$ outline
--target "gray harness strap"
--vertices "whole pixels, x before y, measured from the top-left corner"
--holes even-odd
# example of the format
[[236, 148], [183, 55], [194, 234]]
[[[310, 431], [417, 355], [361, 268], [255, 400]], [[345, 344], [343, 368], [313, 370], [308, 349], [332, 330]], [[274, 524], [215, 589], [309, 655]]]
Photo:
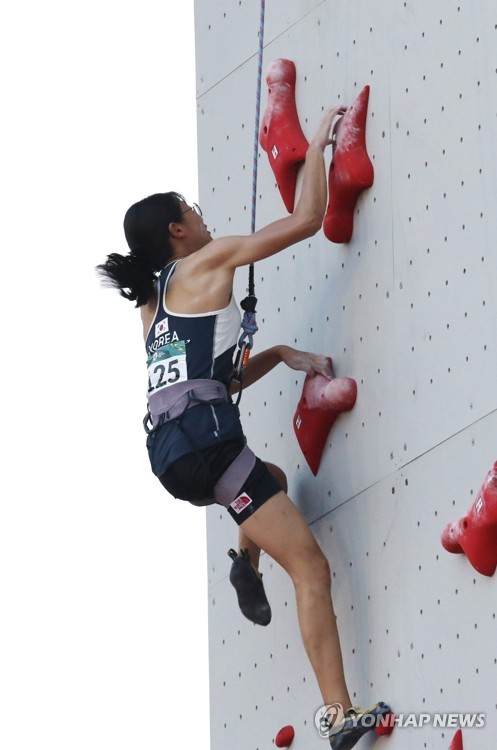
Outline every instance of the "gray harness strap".
[[216, 503], [221, 505], [227, 507], [235, 500], [239, 493], [242, 486], [245, 482], [255, 465], [256, 460], [256, 456], [248, 446], [245, 446], [241, 452], [224, 473], [215, 486], [213, 492], [213, 496]]
[[149, 408], [151, 421], [154, 428], [161, 424], [181, 417], [184, 412], [200, 403], [230, 400], [226, 388], [222, 382], [206, 379], [198, 379], [174, 384], [153, 394], [149, 398]]

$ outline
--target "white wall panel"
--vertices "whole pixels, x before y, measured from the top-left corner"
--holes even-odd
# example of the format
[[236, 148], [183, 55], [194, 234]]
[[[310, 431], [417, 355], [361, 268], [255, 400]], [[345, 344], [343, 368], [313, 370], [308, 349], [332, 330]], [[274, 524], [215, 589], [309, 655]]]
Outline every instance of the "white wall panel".
[[197, 77], [197, 92], [200, 97], [255, 54], [258, 50], [259, 12], [252, 2], [245, 0], [207, 0], [204, 2], [195, 4], [196, 61]]
[[[497, 10], [490, 0], [422, 3], [399, 0], [356, 1], [266, 0], [264, 71], [277, 56], [293, 59], [297, 66], [297, 105], [304, 134], [310, 138], [324, 107], [337, 101], [350, 103], [366, 83], [371, 87], [367, 128], [368, 151], [375, 167], [375, 184], [358, 199], [353, 237], [349, 245], [333, 245], [322, 234], [256, 266], [259, 330], [256, 351], [280, 342], [333, 355], [337, 375], [353, 376], [358, 382], [358, 404], [334, 424], [317, 478], [310, 474], [293, 435], [292, 420], [304, 377], [281, 366], [242, 396], [242, 413], [247, 437], [260, 456], [280, 464], [288, 474], [291, 496], [312, 525], [333, 567], [335, 604], [340, 623], [347, 674], [359, 702], [387, 699], [399, 711], [486, 711], [487, 727], [463, 733], [465, 750], [495, 747], [497, 740], [495, 706], [497, 581], [479, 576], [464, 557], [446, 554], [439, 542], [444, 524], [463, 515], [497, 455], [497, 303], [495, 298], [497, 213]], [[239, 614], [229, 581], [227, 548], [236, 544], [236, 526], [223, 510], [208, 509], [210, 603], [212, 748], [266, 749], [281, 726], [290, 722], [296, 728], [295, 750], [324, 747], [312, 724], [320, 698], [300, 643], [290, 582], [271, 560], [263, 556], [262, 567], [274, 614], [269, 628], [255, 628]], [[196, 1], [200, 199], [206, 220], [217, 236], [250, 231], [252, 164], [259, 16], [259, 3], [246, 0]], [[455, 730], [401, 729], [376, 744], [398, 750], [447, 750]], [[257, 222], [258, 227], [285, 214], [265, 152], [259, 151]], [[240, 270], [235, 284], [238, 299], [246, 295], [247, 271]], [[267, 99], [263, 80], [262, 108]]]

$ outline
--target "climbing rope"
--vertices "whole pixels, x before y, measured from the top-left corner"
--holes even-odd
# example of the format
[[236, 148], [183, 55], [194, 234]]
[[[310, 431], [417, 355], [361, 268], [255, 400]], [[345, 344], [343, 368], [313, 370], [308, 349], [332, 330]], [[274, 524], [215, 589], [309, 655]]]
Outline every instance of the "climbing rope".
[[[260, 115], [261, 89], [264, 31], [265, 5], [265, 0], [261, 0], [260, 17], [260, 26], [258, 35], [259, 39], [258, 65], [257, 74], [256, 101], [255, 124], [254, 141], [253, 164], [252, 197], [252, 211], [251, 232], [255, 233], [256, 217], [257, 177], [258, 163], [258, 147]], [[251, 264], [252, 277], [253, 275], [253, 264]]]
[[[253, 344], [253, 335], [257, 332], [256, 313], [257, 298], [255, 297], [254, 264], [251, 263], [249, 269], [248, 295], [240, 304], [245, 313], [241, 324], [242, 330], [238, 343], [238, 350], [235, 362], [233, 377], [240, 385], [237, 403], [240, 402], [243, 384], [243, 370], [248, 361]], [[264, 33], [265, 7], [265, 0], [261, 0], [260, 13], [260, 25], [258, 35], [259, 43], [257, 77], [253, 163], [252, 186], [251, 233], [255, 233], [256, 219], [258, 156], [262, 70]]]

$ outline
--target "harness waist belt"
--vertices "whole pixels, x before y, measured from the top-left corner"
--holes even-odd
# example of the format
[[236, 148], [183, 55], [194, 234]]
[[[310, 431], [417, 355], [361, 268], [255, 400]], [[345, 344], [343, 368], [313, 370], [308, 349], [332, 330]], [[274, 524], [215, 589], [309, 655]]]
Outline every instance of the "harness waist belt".
[[207, 379], [197, 379], [174, 384], [158, 391], [150, 396], [149, 401], [150, 416], [153, 427], [178, 418], [187, 410], [201, 403], [229, 401], [228, 393], [224, 384], [219, 381]]

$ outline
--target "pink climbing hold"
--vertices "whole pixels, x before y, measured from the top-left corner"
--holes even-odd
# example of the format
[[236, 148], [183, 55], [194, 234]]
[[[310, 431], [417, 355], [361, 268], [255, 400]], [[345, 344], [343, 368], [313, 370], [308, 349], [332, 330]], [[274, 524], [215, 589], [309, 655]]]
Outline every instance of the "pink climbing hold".
[[275, 739], [275, 745], [280, 748], [289, 747], [293, 741], [295, 733], [294, 729], [291, 725], [287, 725], [282, 728], [278, 733]]
[[336, 124], [332, 160], [329, 173], [329, 201], [323, 224], [324, 235], [331, 241], [337, 243], [347, 243], [351, 239], [353, 231], [353, 214], [359, 194], [374, 183], [374, 170], [366, 148], [366, 124], [369, 95], [369, 86], [365, 86], [354, 102]]
[[298, 171], [305, 159], [308, 143], [302, 131], [298, 116], [295, 99], [296, 71], [295, 65], [291, 60], [277, 59], [268, 67], [266, 80], [268, 84], [268, 100], [259, 135], [259, 142], [268, 155], [283, 201], [288, 212], [293, 213]]
[[320, 374], [312, 376], [308, 375], [305, 380], [301, 397], [293, 419], [294, 430], [301, 449], [308, 464], [313, 474], [317, 474], [328, 435], [335, 421], [342, 412], [352, 410], [357, 397], [357, 384], [352, 378], [334, 378], [330, 380]]
[[469, 511], [463, 518], [456, 522], [449, 523], [443, 531], [441, 539], [443, 547], [451, 553], [464, 553], [469, 561], [478, 572], [487, 576], [493, 576], [497, 567], [497, 461], [488, 473], [482, 486], [478, 492], [475, 500]]
[[463, 750], [462, 730], [458, 729], [455, 734], [453, 739], [449, 747], [449, 750]]

